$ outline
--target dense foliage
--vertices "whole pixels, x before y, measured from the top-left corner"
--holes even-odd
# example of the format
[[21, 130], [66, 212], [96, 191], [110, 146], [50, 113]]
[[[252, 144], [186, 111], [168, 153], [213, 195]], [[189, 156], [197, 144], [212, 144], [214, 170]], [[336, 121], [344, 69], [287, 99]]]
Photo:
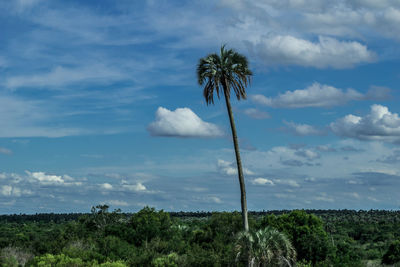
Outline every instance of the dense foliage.
[[[134, 214], [125, 214], [117, 210], [110, 212], [107, 206], [101, 205], [93, 208], [90, 214], [47, 214], [25, 215], [0, 215], [0, 266], [188, 266], [246, 266], [246, 257], [238, 257], [249, 250], [239, 250], [247, 245], [252, 246], [251, 255], [255, 262], [272, 262], [280, 259], [284, 256], [292, 261], [295, 255], [288, 245], [283, 246], [287, 237], [297, 253], [297, 266], [380, 266], [381, 262], [387, 264], [394, 264], [400, 261], [400, 212], [388, 211], [325, 211], [321, 210], [307, 211], [283, 211], [250, 213], [249, 224], [252, 231], [247, 235], [242, 232], [241, 214], [237, 212], [191, 213], [169, 213], [146, 207]], [[264, 243], [270, 238], [284, 242], [268, 246]], [[267, 248], [272, 253], [266, 255]]]

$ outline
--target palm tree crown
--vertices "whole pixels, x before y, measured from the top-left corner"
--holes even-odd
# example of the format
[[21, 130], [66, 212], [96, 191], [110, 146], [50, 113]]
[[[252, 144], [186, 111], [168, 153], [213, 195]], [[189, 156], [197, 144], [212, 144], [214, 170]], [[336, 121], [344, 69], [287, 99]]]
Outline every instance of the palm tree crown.
[[246, 57], [238, 53], [232, 49], [226, 50], [224, 44], [221, 48], [220, 55], [215, 54], [211, 54], [204, 58], [201, 58], [197, 68], [198, 84], [205, 87], [203, 93], [207, 103], [208, 104], [214, 103], [213, 94], [215, 90], [219, 99], [221, 90], [222, 88], [229, 99], [230, 96], [230, 89], [232, 88], [238, 100], [242, 98], [246, 100], [246, 95], [245, 88], [250, 84], [252, 72], [248, 69], [248, 62]]

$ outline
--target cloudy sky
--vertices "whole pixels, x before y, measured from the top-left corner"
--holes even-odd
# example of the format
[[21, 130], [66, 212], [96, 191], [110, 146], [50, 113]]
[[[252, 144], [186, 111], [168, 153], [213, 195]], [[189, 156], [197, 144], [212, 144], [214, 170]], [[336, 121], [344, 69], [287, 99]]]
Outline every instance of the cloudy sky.
[[350, 0], [328, 1], [313, 0], [127, 1], [81, 1], [15, 0], [0, 2], [0, 169], [0, 213], [71, 212], [89, 212], [91, 206], [105, 203], [125, 211], [136, 211], [146, 205], [170, 211], [225, 210], [240, 210], [240, 195], [229, 123], [223, 99], [210, 106], [206, 105], [195, 72], [198, 59], [218, 50], [223, 43], [248, 57], [254, 75], [252, 84], [247, 89], [248, 99], [243, 101], [232, 100], [245, 172], [249, 210], [261, 210], [307, 208], [328, 209], [400, 209], [400, 96], [398, 89], [400, 78], [400, 0]]

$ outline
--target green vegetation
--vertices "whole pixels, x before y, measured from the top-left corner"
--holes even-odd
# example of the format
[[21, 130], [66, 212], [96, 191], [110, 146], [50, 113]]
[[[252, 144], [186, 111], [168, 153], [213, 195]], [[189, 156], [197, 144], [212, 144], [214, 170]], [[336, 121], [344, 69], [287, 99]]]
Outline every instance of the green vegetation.
[[348, 210], [332, 211], [319, 210], [307, 211], [302, 210], [249, 213], [250, 232], [243, 231], [242, 217], [240, 212], [188, 213], [169, 213], [146, 207], [134, 214], [126, 214], [118, 210], [110, 212], [107, 206], [101, 205], [92, 209], [91, 213], [75, 215], [70, 214], [0, 215], [0, 266], [183, 266], [246, 266], [249, 258], [254, 266], [293, 266], [295, 260], [297, 266], [381, 266], [381, 264], [400, 265], [400, 211], [352, 211]]

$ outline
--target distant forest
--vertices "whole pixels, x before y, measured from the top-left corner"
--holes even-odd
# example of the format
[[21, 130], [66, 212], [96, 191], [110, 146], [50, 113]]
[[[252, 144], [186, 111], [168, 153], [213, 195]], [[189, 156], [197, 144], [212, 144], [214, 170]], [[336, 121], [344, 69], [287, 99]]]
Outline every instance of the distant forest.
[[[239, 238], [247, 235], [240, 235], [242, 228], [241, 212], [166, 212], [147, 207], [136, 213], [123, 213], [119, 210], [109, 211], [109, 207], [104, 204], [92, 208], [91, 213], [76, 213], [60, 214], [50, 213], [25, 215], [27, 214], [0, 215], [0, 266], [247, 266], [249, 258], [253, 259], [254, 266], [278, 266], [386, 266], [400, 266], [400, 211], [372, 210], [367, 211], [341, 210], [283, 210], [255, 212], [249, 212], [250, 237], [244, 241]], [[276, 238], [268, 233], [272, 229], [289, 240], [295, 251], [286, 261], [279, 261], [286, 257]], [[270, 245], [273, 240], [275, 247]]]

